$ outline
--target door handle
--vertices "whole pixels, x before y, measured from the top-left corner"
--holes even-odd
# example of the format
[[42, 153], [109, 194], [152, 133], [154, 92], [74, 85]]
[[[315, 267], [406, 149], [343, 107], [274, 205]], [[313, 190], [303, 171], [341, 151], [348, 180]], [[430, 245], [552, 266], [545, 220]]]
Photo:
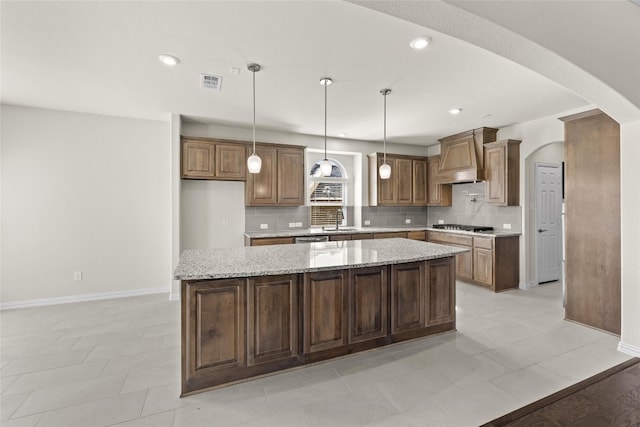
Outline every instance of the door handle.
[[547, 231], [546, 229], [538, 229], [538, 232], [541, 233]]

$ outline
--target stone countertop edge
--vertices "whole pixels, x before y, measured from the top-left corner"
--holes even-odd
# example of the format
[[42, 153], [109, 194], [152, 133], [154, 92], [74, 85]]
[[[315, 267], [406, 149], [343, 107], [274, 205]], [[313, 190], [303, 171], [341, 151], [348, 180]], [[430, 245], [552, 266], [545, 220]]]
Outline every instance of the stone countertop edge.
[[343, 231], [312, 229], [296, 229], [279, 231], [259, 232], [244, 232], [245, 236], [252, 239], [259, 238], [294, 237], [325, 235], [344, 234], [365, 234], [370, 233], [393, 232], [424, 231], [433, 231], [483, 237], [501, 237], [520, 236], [521, 232], [503, 230], [488, 232], [475, 232], [459, 230], [453, 230], [439, 229], [427, 226], [401, 227], [347, 227]]
[[262, 246], [195, 250], [184, 251], [174, 272], [174, 280], [204, 280], [249, 277], [303, 273], [341, 269], [347, 269], [406, 263], [449, 257], [470, 250], [465, 248], [398, 238], [378, 240], [363, 240]]

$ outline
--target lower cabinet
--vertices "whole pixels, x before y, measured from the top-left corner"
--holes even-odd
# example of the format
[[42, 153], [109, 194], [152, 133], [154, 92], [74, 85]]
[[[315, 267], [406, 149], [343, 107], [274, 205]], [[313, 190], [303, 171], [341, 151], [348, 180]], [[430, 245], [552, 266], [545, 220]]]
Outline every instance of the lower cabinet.
[[355, 343], [387, 336], [388, 332], [388, 275], [386, 266], [380, 266], [350, 270], [349, 279], [350, 302], [349, 315], [349, 343]]
[[182, 323], [182, 395], [313, 362], [385, 345], [390, 343], [447, 331], [455, 329], [455, 257], [400, 264], [306, 273], [231, 279], [183, 281], [181, 285]]
[[396, 334], [404, 331], [423, 328], [425, 325], [425, 262], [412, 263], [395, 265], [391, 266], [391, 334]]
[[286, 275], [284, 276], [267, 276], [248, 279], [248, 296], [247, 353], [247, 362], [249, 366], [297, 357], [299, 353], [298, 348], [298, 275]]
[[246, 366], [246, 283], [245, 279], [182, 282], [182, 351], [183, 355], [182, 372], [182, 387], [183, 393], [226, 382], [237, 372]]
[[347, 312], [348, 295], [347, 290], [348, 270], [331, 271], [310, 273], [304, 274], [303, 302], [303, 349], [305, 354], [336, 348], [346, 345], [348, 341], [347, 328], [348, 317]]

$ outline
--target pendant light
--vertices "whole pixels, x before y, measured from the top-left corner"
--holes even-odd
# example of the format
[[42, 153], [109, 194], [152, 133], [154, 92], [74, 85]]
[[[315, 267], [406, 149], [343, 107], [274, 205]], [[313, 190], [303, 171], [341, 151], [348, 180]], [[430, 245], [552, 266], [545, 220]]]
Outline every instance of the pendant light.
[[379, 169], [379, 175], [381, 179], [389, 179], [391, 175], [391, 167], [386, 162], [386, 97], [391, 91], [391, 89], [383, 89], [379, 91], [384, 97], [384, 140], [383, 163]]
[[255, 104], [256, 106], [255, 97], [255, 73], [261, 70], [261, 65], [254, 63], [248, 64], [248, 70], [252, 72], [253, 80], [253, 150], [252, 154], [248, 157], [247, 161], [247, 165], [249, 173], [259, 173], [261, 169], [261, 158], [257, 155], [255, 150], [256, 145], [255, 130]]
[[326, 177], [327, 176], [331, 176], [332, 170], [332, 166], [331, 162], [327, 158], [327, 86], [332, 83], [332, 79], [327, 77], [320, 79], [320, 84], [324, 86], [324, 150], [324, 158], [321, 163], [320, 166], [321, 175]]

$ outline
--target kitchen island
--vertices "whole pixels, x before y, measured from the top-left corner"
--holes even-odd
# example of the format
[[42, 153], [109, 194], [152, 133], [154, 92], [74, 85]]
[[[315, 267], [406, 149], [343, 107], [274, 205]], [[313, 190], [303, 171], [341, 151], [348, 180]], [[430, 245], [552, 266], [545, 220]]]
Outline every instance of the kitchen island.
[[181, 282], [182, 352], [182, 396], [209, 388], [241, 381], [249, 378], [409, 339], [455, 330], [455, 255], [469, 249], [404, 239], [343, 241], [188, 251], [183, 253], [173, 276]]

